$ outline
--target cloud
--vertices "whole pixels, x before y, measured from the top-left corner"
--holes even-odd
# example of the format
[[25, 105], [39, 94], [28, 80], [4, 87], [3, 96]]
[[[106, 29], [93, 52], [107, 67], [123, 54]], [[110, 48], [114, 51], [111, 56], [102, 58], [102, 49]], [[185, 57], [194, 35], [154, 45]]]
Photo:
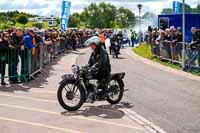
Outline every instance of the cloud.
[[[0, 0], [0, 11], [8, 11], [14, 10], [23, 11], [29, 13], [36, 14], [44, 16], [48, 16], [52, 15], [56, 16], [60, 16], [61, 12], [61, 0], [11, 0]], [[160, 13], [163, 8], [168, 8], [172, 7], [172, 1], [174, 0], [105, 0], [72, 0], [72, 2], [71, 13], [76, 12], [80, 12], [92, 2], [98, 3], [103, 2], [110, 3], [118, 7], [124, 7], [129, 9], [135, 13], [137, 15], [138, 15], [138, 11], [137, 4], [141, 3], [143, 5], [142, 12], [143, 13], [147, 12], [148, 11], [158, 14]], [[200, 3], [200, 1], [198, 0], [186, 0], [186, 3], [189, 3], [192, 7], [196, 7], [197, 4]]]
[[13, 3], [7, 4], [8, 3], [0, 4], [1, 10], [18, 10], [21, 9], [19, 10], [25, 9], [29, 10], [28, 9], [32, 10], [33, 9], [38, 9], [45, 8], [49, 5], [47, 3], [40, 5], [37, 4], [39, 3], [33, 2], [30, 4], [26, 4], [28, 5], [23, 4], [25, 5], [19, 3], [17, 4]]

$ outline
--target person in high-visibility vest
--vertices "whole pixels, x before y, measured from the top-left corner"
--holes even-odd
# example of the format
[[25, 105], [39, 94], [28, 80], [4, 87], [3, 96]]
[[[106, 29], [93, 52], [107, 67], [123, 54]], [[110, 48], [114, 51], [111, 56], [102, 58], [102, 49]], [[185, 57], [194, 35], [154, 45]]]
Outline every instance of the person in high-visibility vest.
[[105, 38], [106, 40], [105, 35], [104, 31], [103, 33], [102, 31], [99, 35], [101, 45], [105, 48], [103, 49], [106, 49], [105, 42]]

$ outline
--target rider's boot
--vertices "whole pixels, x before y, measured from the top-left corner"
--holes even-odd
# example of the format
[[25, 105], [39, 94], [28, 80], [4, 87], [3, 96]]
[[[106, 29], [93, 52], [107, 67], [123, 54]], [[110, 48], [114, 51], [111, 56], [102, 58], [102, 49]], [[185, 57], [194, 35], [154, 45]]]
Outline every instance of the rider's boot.
[[88, 98], [87, 102], [92, 103], [94, 103], [95, 99], [94, 97], [94, 93], [90, 92], [88, 95], [88, 96], [87, 100]]

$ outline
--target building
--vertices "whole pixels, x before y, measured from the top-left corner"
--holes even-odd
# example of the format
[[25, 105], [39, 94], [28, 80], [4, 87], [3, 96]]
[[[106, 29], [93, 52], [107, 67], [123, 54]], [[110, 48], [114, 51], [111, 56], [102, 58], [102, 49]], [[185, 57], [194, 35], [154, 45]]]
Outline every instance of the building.
[[57, 26], [56, 18], [57, 19], [56, 17], [33, 17], [35, 18], [30, 18], [28, 19], [30, 23], [31, 22], [35, 22], [39, 23], [48, 22], [48, 25], [49, 27], [53, 26]]

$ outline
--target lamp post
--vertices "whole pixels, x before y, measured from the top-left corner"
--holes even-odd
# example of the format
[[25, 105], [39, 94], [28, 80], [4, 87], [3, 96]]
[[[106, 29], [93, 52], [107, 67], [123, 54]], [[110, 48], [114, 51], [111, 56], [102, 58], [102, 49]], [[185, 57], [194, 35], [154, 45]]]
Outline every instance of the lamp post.
[[142, 33], [141, 28], [141, 12], [142, 6], [143, 5], [139, 4], [137, 6], [139, 10], [139, 35], [140, 39], [139, 37], [140, 41], [139, 39], [140, 43], [141, 44], [142, 39], [142, 35], [141, 31]]
[[183, 40], [182, 49], [182, 68], [184, 71], [185, 67], [185, 51], [186, 53], [185, 48], [185, 0], [182, 0], [182, 42]]

